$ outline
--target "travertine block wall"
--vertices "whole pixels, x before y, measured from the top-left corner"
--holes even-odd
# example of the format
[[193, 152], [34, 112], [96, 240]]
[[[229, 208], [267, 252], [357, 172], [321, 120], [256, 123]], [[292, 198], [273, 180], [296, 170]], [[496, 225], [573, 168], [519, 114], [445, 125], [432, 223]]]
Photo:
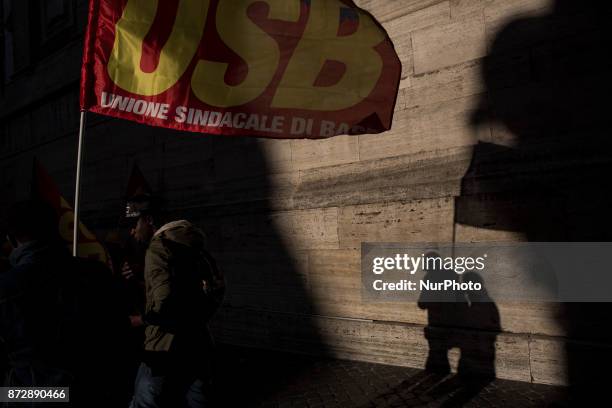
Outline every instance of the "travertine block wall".
[[[472, 162], [473, 146], [480, 142], [511, 143], [515, 135], [499, 124], [473, 125], [470, 118], [488, 96], [482, 77], [482, 64], [498, 31], [514, 19], [550, 14], [554, 0], [361, 0], [356, 3], [371, 12], [387, 29], [402, 61], [403, 71], [392, 130], [382, 135], [342, 136], [326, 140], [263, 140], [184, 134], [98, 117], [89, 119], [83, 193], [85, 222], [102, 236], [117, 224], [130, 167], [137, 162], [156, 191], [162, 192], [172, 210], [202, 225], [227, 275], [230, 288], [225, 305], [214, 324], [218, 339], [231, 343], [304, 352], [325, 353], [338, 357], [422, 367], [429, 349], [423, 333], [428, 313], [411, 303], [366, 303], [361, 300], [359, 247], [362, 241], [398, 242], [504, 240], [526, 240], [523, 232], [456, 223], [456, 199], [462, 192], [462, 180]], [[68, 199], [72, 197], [77, 120], [77, 88], [80, 42], [76, 41], [8, 84], [3, 94], [0, 178], [1, 206], [27, 195], [31, 158], [36, 155], [51, 173]], [[558, 305], [498, 304], [502, 330], [496, 340], [496, 374], [502, 378], [548, 383], [566, 382], [565, 354], [566, 332], [560, 322]], [[519, 84], [530, 60], [515, 57], [501, 63], [505, 70], [517, 73], [509, 87]], [[479, 334], [479, 327], [438, 328], [440, 336], [468, 339]], [[455, 349], [450, 355], [455, 364], [459, 354]]]

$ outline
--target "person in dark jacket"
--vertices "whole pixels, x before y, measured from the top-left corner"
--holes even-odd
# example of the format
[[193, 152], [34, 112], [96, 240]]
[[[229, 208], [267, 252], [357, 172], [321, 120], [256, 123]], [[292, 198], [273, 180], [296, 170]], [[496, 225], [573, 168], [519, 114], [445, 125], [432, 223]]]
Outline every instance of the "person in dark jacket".
[[0, 336], [7, 354], [8, 371], [5, 383], [12, 386], [68, 386], [73, 382], [72, 374], [61, 334], [63, 308], [60, 295], [64, 275], [72, 263], [70, 254], [56, 237], [57, 220], [53, 209], [41, 202], [27, 201], [16, 204], [8, 211], [6, 228], [8, 233], [8, 238], [14, 248], [10, 256], [11, 269], [0, 275]]
[[206, 324], [220, 303], [224, 288], [223, 281], [213, 260], [206, 250], [204, 233], [188, 221], [182, 220], [163, 224], [160, 220], [160, 213], [147, 202], [143, 202], [138, 206], [131, 205], [132, 213], [127, 214], [138, 220], [130, 233], [138, 241], [149, 245], [145, 257], [144, 275], [146, 298], [145, 312], [143, 316], [132, 316], [133, 326], [145, 325], [144, 360], [138, 371], [132, 408], [157, 407], [181, 407], [198, 408], [210, 406], [209, 384], [212, 349], [212, 340]]
[[42, 201], [30, 200], [15, 204], [8, 211], [6, 225], [9, 240], [14, 248], [10, 255], [11, 268], [0, 275], [0, 337], [7, 362], [7, 372], [4, 385], [17, 387], [70, 387], [71, 407], [107, 407], [122, 399], [116, 392], [115, 375], [111, 375], [117, 368], [115, 356], [129, 327], [129, 320], [112, 306], [113, 288], [110, 281], [110, 271], [100, 262], [73, 258], [64, 242], [58, 236], [58, 220], [54, 209]]

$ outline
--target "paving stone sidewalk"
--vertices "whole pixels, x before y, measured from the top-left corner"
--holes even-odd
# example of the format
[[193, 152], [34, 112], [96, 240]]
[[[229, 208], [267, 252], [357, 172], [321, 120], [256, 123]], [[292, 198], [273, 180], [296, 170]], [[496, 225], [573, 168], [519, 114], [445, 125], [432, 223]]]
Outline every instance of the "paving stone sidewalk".
[[316, 358], [290, 354], [248, 349], [223, 347], [221, 353], [216, 385], [218, 405], [224, 407], [303, 408], [336, 407], [353, 407], [358, 408], [383, 407], [563, 407], [576, 405], [569, 403], [569, 392], [568, 388], [503, 380], [486, 381], [464, 380], [456, 376], [430, 373], [417, 369], [350, 361]]

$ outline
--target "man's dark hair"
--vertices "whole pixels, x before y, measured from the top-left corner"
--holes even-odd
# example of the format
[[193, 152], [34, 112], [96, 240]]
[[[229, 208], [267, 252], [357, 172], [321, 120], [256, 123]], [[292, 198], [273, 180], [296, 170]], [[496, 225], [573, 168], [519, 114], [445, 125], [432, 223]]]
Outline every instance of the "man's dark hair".
[[58, 218], [54, 209], [47, 203], [40, 200], [32, 199], [15, 203], [8, 209], [5, 224], [5, 228], [8, 235], [19, 238], [26, 238], [34, 240], [53, 240], [57, 238], [58, 234]]

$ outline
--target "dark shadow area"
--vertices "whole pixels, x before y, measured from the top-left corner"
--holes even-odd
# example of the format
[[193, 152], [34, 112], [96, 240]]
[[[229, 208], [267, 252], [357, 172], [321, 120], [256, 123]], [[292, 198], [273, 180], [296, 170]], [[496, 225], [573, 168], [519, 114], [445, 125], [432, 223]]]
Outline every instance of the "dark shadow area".
[[[123, 372], [122, 343], [129, 328], [129, 320], [113, 302], [108, 302], [114, 291], [109, 272], [101, 262], [73, 258], [57, 232], [58, 219], [54, 209], [46, 202], [31, 200], [21, 202], [10, 208], [1, 224], [13, 249], [9, 256], [9, 266], [0, 272], [0, 356], [3, 386], [16, 387], [70, 387], [70, 404], [63, 404], [72, 407], [107, 407], [121, 402], [116, 390], [122, 386]], [[107, 384], [104, 391], [99, 391], [99, 384]], [[95, 393], [96, 399], [90, 398]]]
[[[309, 368], [308, 359], [297, 359], [279, 374], [276, 367], [267, 367], [265, 362], [266, 350], [287, 351], [323, 356], [327, 354], [314, 318], [316, 311], [305, 284], [306, 280], [305, 272], [295, 251], [290, 248], [288, 242], [292, 238], [283, 236], [276, 225], [278, 209], [292, 211], [282, 199], [287, 192], [272, 185], [273, 170], [262, 147], [262, 141], [254, 138], [213, 136], [172, 132], [160, 129], [150, 130], [155, 136], [141, 132], [139, 126], [137, 138], [155, 137], [157, 149], [165, 156], [161, 163], [149, 163], [137, 153], [133, 159], [141, 168], [154, 193], [160, 195], [169, 211], [168, 219], [185, 219], [202, 228], [207, 238], [206, 246], [225, 275], [227, 288], [223, 305], [210, 324], [215, 342], [220, 346], [227, 344], [243, 346], [254, 350], [251, 356], [261, 353], [260, 370], [257, 374], [257, 389], [253, 389], [254, 380], [251, 373], [246, 377], [242, 374], [241, 359], [216, 358], [213, 370], [213, 388], [226, 387], [220, 384], [231, 377], [232, 385], [241, 392], [215, 393], [219, 406], [250, 406], [249, 402], [264, 399], [266, 394], [277, 391], [284, 381], [288, 381]], [[143, 253], [129, 239], [123, 246], [124, 257], [132, 264], [139, 265], [138, 253]], [[101, 229], [113, 229], [115, 225], [103, 225]], [[134, 293], [133, 287], [125, 287], [126, 293]], [[133, 302], [128, 302], [128, 308], [135, 309]], [[128, 130], [137, 125], [127, 124]], [[199, 160], [192, 159], [197, 153]]]
[[[456, 222], [482, 228], [523, 232], [528, 241], [612, 241], [612, 191], [605, 186], [612, 170], [612, 116], [610, 112], [612, 30], [609, 24], [610, 2], [557, 0], [551, 13], [527, 18], [518, 18], [502, 28], [496, 35], [483, 65], [482, 77], [486, 87], [486, 93], [473, 117], [474, 126], [492, 126], [491, 140], [481, 140], [475, 147], [471, 165], [462, 182], [461, 196], [456, 203]], [[605, 387], [612, 361], [612, 328], [608, 322], [612, 307], [610, 303], [566, 303], [559, 305], [558, 321], [567, 335], [566, 358], [568, 380], [573, 389], [571, 403], [585, 406], [605, 393]]]
[[[400, 386], [393, 389], [391, 393], [407, 393], [416, 397], [415, 407], [430, 400], [440, 401], [437, 406], [453, 407], [462, 406], [475, 397], [495, 379], [495, 344], [496, 338], [501, 329], [499, 312], [496, 305], [488, 295], [482, 277], [474, 272], [468, 272], [463, 275], [457, 274], [453, 271], [442, 268], [440, 263], [440, 267], [427, 270], [423, 280], [431, 282], [443, 282], [447, 280], [477, 283], [482, 285], [481, 291], [440, 291], [428, 290], [422, 291], [418, 303], [418, 307], [427, 311], [428, 323], [424, 330], [429, 350], [424, 372], [403, 382]], [[457, 349], [460, 355], [456, 374], [452, 375], [449, 352], [453, 349]], [[425, 258], [440, 258], [440, 254], [429, 252]]]
[[[307, 391], [308, 385], [306, 380], [316, 369], [317, 359], [306, 356], [273, 352], [265, 350], [259, 350], [223, 345], [218, 348], [216, 385], [214, 389], [213, 398], [215, 405], [221, 407], [228, 406], [245, 407], [276, 406], [275, 404], [265, 405], [264, 401], [287, 398], [286, 403], [298, 403], [305, 404], [306, 400], [300, 391]], [[293, 390], [296, 395], [291, 395]], [[236, 392], [238, 386], [240, 391]]]
[[482, 277], [474, 272], [467, 272], [462, 277], [462, 282], [480, 283], [483, 289], [479, 291], [468, 291], [464, 294], [467, 304], [462, 322], [469, 331], [452, 337], [460, 340], [458, 347], [460, 351], [460, 357], [457, 370], [457, 375], [439, 386], [432, 394], [435, 397], [448, 396], [448, 398], [441, 406], [453, 407], [462, 406], [476, 396], [490, 384], [495, 378], [496, 337], [501, 332], [500, 317], [498, 308], [488, 294]]
[[[242, 375], [241, 362], [226, 355], [216, 359], [213, 375], [213, 387], [229, 375], [232, 379], [232, 392], [217, 394], [220, 406], [249, 406], [254, 397], [265, 399], [265, 394], [277, 392], [283, 381], [289, 381], [309, 370], [311, 360], [298, 358], [280, 372], [266, 364], [266, 349], [288, 351], [325, 356], [327, 352], [313, 316], [317, 313], [306, 287], [306, 271], [298, 251], [290, 245], [293, 237], [286, 237], [278, 226], [287, 219], [278, 219], [278, 211], [292, 212], [292, 207], [282, 199], [287, 192], [273, 183], [274, 172], [260, 140], [253, 138], [235, 138], [181, 133], [149, 128], [117, 120], [106, 121], [98, 128], [94, 119], [88, 142], [87, 167], [84, 172], [84, 205], [83, 222], [94, 232], [117, 230], [117, 220], [125, 210], [124, 204], [111, 208], [104, 200], [112, 189], [122, 189], [121, 183], [127, 183], [132, 162], [139, 163], [155, 194], [161, 195], [169, 212], [169, 219], [187, 219], [203, 229], [207, 238], [207, 247], [225, 274], [227, 287], [224, 303], [210, 325], [217, 343], [250, 347], [258, 357], [257, 372], [250, 371], [248, 376]], [[105, 299], [96, 303], [105, 311], [121, 309], [125, 318], [142, 308], [143, 298], [134, 299], [139, 287], [122, 282], [121, 265], [127, 260], [141, 275], [143, 251], [129, 241], [118, 239], [112, 249], [115, 282], [112, 288], [98, 285], [96, 293]], [[104, 322], [92, 321], [96, 329], [125, 342], [102, 353], [99, 347], [79, 351], [80, 355], [90, 356], [92, 360], [110, 354], [116, 363], [110, 376], [118, 398], [125, 400], [133, 388], [133, 382], [142, 347], [142, 334], [134, 331], [131, 339], [126, 339], [112, 328], [105, 330]], [[120, 150], [128, 166], [99, 165], [110, 162]], [[0, 261], [0, 272], [10, 269], [3, 245]], [[89, 317], [92, 311], [90, 307], [80, 307], [78, 312]], [[97, 180], [112, 180], [114, 184], [97, 184]], [[256, 375], [258, 385], [256, 391], [252, 387]], [[233, 399], [240, 399], [241, 403], [232, 405]], [[97, 298], [84, 293], [92, 302]], [[41, 162], [49, 160], [41, 154]], [[68, 248], [62, 248], [68, 257]], [[0, 359], [0, 369], [5, 367]]]
[[[428, 343], [429, 350], [425, 370], [446, 375], [451, 371], [448, 354], [451, 349], [460, 346], [456, 338], [449, 336], [444, 332], [444, 328], [450, 328], [461, 326], [468, 316], [469, 306], [462, 293], [452, 290], [439, 291], [435, 290], [423, 290], [420, 295], [418, 302], [418, 307], [427, 311], [428, 324], [423, 331]], [[446, 280], [458, 280], [458, 276], [454, 271], [445, 269], [441, 267], [427, 270], [422, 280], [441, 284]], [[440, 255], [435, 252], [427, 252], [426, 258], [440, 259]]]
[[[277, 227], [288, 221], [278, 216], [280, 210], [290, 212], [294, 209], [288, 202], [287, 197], [292, 191], [277, 183], [273, 185], [274, 172], [262, 147], [263, 141], [254, 138], [211, 136], [210, 180], [202, 180], [203, 193], [199, 205], [178, 212], [202, 226], [209, 239], [210, 250], [214, 253], [226, 276], [228, 291], [225, 297], [226, 310], [221, 310], [215, 324], [221, 337], [246, 346], [295, 351], [320, 355], [326, 354], [316, 324], [310, 315], [316, 314], [316, 309], [307, 290], [305, 271], [296, 249], [290, 247], [290, 240], [300, 237], [284, 235]], [[244, 334], [230, 333], [237, 329], [243, 330]]]
[[[293, 237], [285, 237], [275, 222], [288, 222], [277, 218], [278, 210], [292, 210], [283, 201], [289, 192], [272, 184], [273, 170], [263, 149], [261, 140], [244, 137], [225, 137], [211, 136], [207, 147], [212, 150], [207, 167], [210, 179], [197, 174], [192, 175], [196, 180], [200, 177], [201, 202], [194, 208], [187, 208], [177, 213], [202, 226], [209, 240], [209, 247], [225, 275], [227, 287], [224, 306], [213, 321], [212, 330], [218, 342], [263, 349], [286, 351], [325, 356], [327, 353], [314, 318], [317, 313], [306, 287], [306, 273], [295, 251], [290, 248], [288, 242]], [[311, 368], [309, 359], [296, 359], [287, 368], [266, 367], [266, 352], [262, 350], [256, 390], [253, 386], [253, 376], [243, 376], [240, 360], [217, 361], [215, 378], [231, 373], [234, 385], [241, 392], [217, 394], [219, 406], [249, 406], [251, 401], [265, 399], [266, 394], [277, 392], [284, 384]], [[243, 401], [236, 405], [227, 400], [237, 398]], [[167, 186], [171, 191], [173, 181], [168, 177]], [[195, 135], [185, 135], [190, 138], [203, 137]], [[176, 134], [167, 138], [177, 138]]]
[[[223, 406], [260, 407], [309, 406], [358, 408], [410, 407], [456, 407], [461, 406], [486, 407], [535, 407], [551, 406], [565, 398], [567, 392], [564, 388], [515, 381], [497, 380], [485, 384], [477, 378], [467, 378], [423, 371], [412, 368], [392, 366], [345, 360], [315, 358], [285, 353], [266, 352], [232, 347], [221, 347], [219, 356], [229, 363], [219, 376], [220, 383], [216, 390]], [[237, 383], [246, 384], [241, 393], [234, 392]]]

